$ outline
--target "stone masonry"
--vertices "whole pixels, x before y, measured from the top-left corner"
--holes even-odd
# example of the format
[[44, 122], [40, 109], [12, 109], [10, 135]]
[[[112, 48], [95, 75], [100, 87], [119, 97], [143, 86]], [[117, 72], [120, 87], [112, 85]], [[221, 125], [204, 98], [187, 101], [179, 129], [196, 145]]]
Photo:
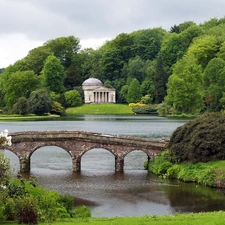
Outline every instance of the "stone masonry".
[[115, 171], [123, 171], [124, 167], [124, 159], [127, 154], [135, 150], [139, 150], [144, 152], [148, 155], [148, 160], [151, 160], [165, 148], [169, 140], [164, 139], [160, 140], [130, 136], [111, 135], [107, 134], [89, 132], [79, 131], [28, 131], [24, 132], [19, 132], [11, 133], [12, 139], [12, 146], [6, 148], [11, 151], [18, 156], [20, 163], [20, 168], [21, 172], [30, 172], [30, 159], [34, 151], [42, 147], [47, 146], [56, 146], [61, 148], [68, 152], [72, 159], [73, 169], [74, 172], [79, 172], [81, 169], [81, 157], [88, 151], [94, 148], [102, 148], [107, 150], [112, 153], [115, 157]]

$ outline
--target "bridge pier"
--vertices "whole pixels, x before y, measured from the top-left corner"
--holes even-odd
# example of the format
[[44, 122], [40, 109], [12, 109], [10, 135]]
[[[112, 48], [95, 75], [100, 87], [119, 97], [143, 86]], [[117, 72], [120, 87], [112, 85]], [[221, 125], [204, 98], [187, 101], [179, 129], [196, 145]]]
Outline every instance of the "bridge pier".
[[80, 172], [81, 170], [81, 159], [79, 158], [73, 158], [72, 162], [73, 166], [73, 172]]
[[121, 158], [117, 156], [115, 158], [115, 171], [118, 172], [123, 172], [124, 170], [124, 158]]
[[20, 160], [20, 172], [30, 172], [30, 158], [26, 157], [22, 157], [18, 160]]

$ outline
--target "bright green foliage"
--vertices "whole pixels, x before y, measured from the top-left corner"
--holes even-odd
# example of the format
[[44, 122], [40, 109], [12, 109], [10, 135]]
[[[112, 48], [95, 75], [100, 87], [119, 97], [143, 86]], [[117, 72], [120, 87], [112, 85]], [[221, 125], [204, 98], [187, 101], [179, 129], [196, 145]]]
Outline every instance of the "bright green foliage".
[[130, 84], [128, 88], [128, 93], [127, 91], [126, 99], [127, 103], [136, 103], [140, 101], [141, 99], [140, 83], [139, 82], [135, 77]]
[[83, 205], [84, 206], [76, 207], [75, 209], [75, 213], [76, 217], [82, 218], [86, 218], [91, 217], [91, 212], [89, 208]]
[[65, 77], [64, 68], [61, 64], [59, 59], [52, 55], [46, 59], [42, 73], [44, 77], [44, 81], [45, 87], [46, 87], [51, 91], [55, 92], [56, 93], [62, 93], [64, 90], [64, 81]]
[[203, 106], [203, 89], [202, 85], [203, 81], [203, 76], [201, 71], [201, 67], [198, 65], [193, 57], [186, 56], [183, 59], [178, 61], [174, 67], [173, 72], [169, 79], [167, 86], [168, 86], [167, 95], [165, 99], [166, 103], [173, 106], [173, 107], [176, 112], [189, 113], [195, 113], [201, 110]]
[[215, 57], [217, 52], [218, 52], [219, 48], [217, 44], [217, 39], [215, 36], [209, 35], [204, 35], [206, 36], [201, 36], [194, 40], [193, 44], [190, 47], [187, 54], [193, 56], [197, 61], [197, 63], [201, 65], [203, 70], [205, 69], [209, 61]]
[[28, 98], [31, 92], [35, 90], [39, 87], [40, 83], [40, 82], [39, 78], [35, 75], [33, 71], [23, 71], [21, 72], [20, 71], [13, 73], [9, 74], [8, 79], [4, 82], [3, 89], [4, 95], [4, 99], [8, 107], [11, 109], [12, 107], [17, 101], [19, 97], [23, 97]]
[[39, 90], [32, 92], [30, 97], [29, 100], [29, 107], [31, 112], [37, 115], [44, 115], [46, 113], [50, 112], [50, 111], [52, 107], [52, 100], [48, 91], [44, 89], [39, 89]]
[[82, 104], [82, 99], [80, 93], [76, 90], [71, 90], [69, 91], [68, 91], [64, 93], [66, 105], [68, 107], [73, 107], [78, 106]]
[[220, 50], [217, 54], [218, 57], [223, 59], [224, 61], [225, 59], [225, 43], [224, 41], [221, 45]]
[[225, 62], [223, 59], [219, 58], [213, 58], [208, 64], [204, 72], [204, 82], [206, 94], [206, 103], [209, 111], [219, 111], [223, 108], [220, 101], [223, 95], [223, 92], [225, 92]]

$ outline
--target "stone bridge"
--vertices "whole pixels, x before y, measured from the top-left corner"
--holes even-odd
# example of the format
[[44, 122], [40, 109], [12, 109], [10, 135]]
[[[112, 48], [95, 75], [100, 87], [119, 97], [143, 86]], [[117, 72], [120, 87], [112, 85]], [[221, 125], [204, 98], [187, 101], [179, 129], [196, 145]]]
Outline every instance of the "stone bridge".
[[88, 151], [94, 148], [102, 148], [107, 150], [112, 153], [115, 157], [115, 171], [123, 171], [124, 167], [124, 159], [127, 154], [135, 150], [139, 150], [146, 153], [149, 161], [151, 160], [165, 148], [169, 140], [164, 139], [160, 140], [130, 136], [125, 136], [104, 134], [98, 133], [79, 131], [28, 131], [24, 132], [17, 132], [9, 134], [12, 138], [12, 145], [6, 149], [17, 155], [19, 159], [20, 163], [20, 168], [21, 172], [30, 172], [30, 160], [33, 153], [38, 149], [45, 146], [56, 146], [61, 148], [68, 152], [72, 159], [73, 171], [78, 173], [81, 169], [81, 157]]

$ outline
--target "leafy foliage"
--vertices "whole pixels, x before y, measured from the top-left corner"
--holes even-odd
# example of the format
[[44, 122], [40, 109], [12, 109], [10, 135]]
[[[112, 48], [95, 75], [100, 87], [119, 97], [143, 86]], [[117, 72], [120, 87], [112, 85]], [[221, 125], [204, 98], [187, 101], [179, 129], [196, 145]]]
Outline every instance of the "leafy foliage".
[[181, 162], [185, 161], [196, 162], [207, 162], [213, 160], [225, 160], [225, 125], [224, 127], [225, 121], [225, 115], [222, 113], [210, 113], [199, 117], [193, 120], [188, 122], [182, 126], [177, 128], [175, 132], [172, 135], [170, 141], [169, 146], [168, 146], [171, 152], [176, 155], [176, 161]]
[[43, 89], [39, 89], [41, 90], [34, 91], [31, 95], [29, 99], [29, 103], [30, 111], [35, 114], [38, 115], [44, 115], [46, 113], [50, 112], [50, 111], [52, 107], [52, 101], [50, 95], [47, 90]]

